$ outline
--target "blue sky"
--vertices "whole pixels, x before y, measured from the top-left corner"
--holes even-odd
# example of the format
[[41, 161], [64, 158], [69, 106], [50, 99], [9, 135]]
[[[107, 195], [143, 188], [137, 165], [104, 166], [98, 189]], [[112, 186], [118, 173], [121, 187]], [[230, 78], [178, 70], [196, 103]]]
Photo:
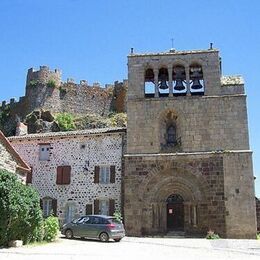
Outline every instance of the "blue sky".
[[81, 0], [0, 0], [0, 75], [1, 79], [0, 90], [0, 101], [24, 95], [24, 91], [27, 69], [31, 67], [37, 68], [41, 65], [47, 65], [53, 68], [60, 68], [63, 73], [63, 80], [73, 78], [77, 81], [84, 78], [90, 83], [98, 81], [103, 84], [127, 78], [127, 61], [126, 57], [132, 47], [138, 52], [152, 52], [168, 50], [171, 46], [171, 38], [174, 38], [174, 47], [179, 50], [202, 49], [208, 49], [210, 41], [214, 43], [214, 47], [219, 48], [223, 64], [223, 74], [242, 74], [246, 83], [251, 148], [254, 152], [254, 173], [257, 177], [256, 184], [256, 192], [260, 197], [260, 140], [259, 136], [260, 128], [260, 111], [259, 107], [260, 85], [258, 77], [260, 76], [260, 0], [254, 0], [208, 0], [186, 1], [164, 0], [145, 0], [119, 1], [97, 0], [93, 1]]

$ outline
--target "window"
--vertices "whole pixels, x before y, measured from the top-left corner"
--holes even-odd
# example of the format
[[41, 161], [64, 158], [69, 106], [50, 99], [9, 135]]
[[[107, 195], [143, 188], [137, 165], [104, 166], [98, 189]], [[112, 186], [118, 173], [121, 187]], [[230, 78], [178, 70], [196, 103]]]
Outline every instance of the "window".
[[104, 184], [115, 183], [115, 166], [95, 166], [94, 179], [94, 183], [99, 183]]
[[110, 179], [110, 167], [108, 166], [101, 166], [100, 168], [99, 183], [101, 183], [106, 184], [104, 183], [109, 183]]
[[167, 144], [172, 145], [174, 145], [176, 142], [176, 130], [175, 126], [171, 125], [172, 126], [168, 127], [167, 132]]
[[99, 199], [95, 200], [94, 201], [94, 214], [110, 215], [111, 217], [114, 214], [115, 210], [115, 200], [113, 199], [103, 199], [97, 200]]
[[109, 201], [107, 200], [100, 200], [99, 203], [100, 214], [103, 215], [109, 215]]
[[72, 204], [68, 204], [66, 210], [66, 217], [65, 215], [66, 223], [67, 223], [72, 221], [74, 217], [75, 211], [75, 206]]
[[47, 217], [52, 214], [55, 216], [57, 215], [57, 200], [55, 199], [53, 199], [49, 197], [46, 197], [40, 200], [40, 205], [43, 212], [43, 216], [46, 217]]
[[57, 173], [56, 184], [62, 185], [66, 185], [70, 184], [71, 168], [71, 166], [58, 166], [57, 169]]
[[48, 161], [50, 158], [50, 144], [41, 144], [39, 147], [39, 160], [42, 161]]

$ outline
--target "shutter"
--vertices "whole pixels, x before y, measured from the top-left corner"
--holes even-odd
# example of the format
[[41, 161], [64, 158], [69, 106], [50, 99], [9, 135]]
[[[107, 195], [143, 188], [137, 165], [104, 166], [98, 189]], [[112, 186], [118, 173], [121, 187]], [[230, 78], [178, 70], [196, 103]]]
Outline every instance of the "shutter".
[[62, 166], [58, 166], [57, 169], [56, 185], [57, 184], [62, 184]]
[[31, 166], [31, 171], [27, 173], [26, 178], [26, 184], [32, 183], [32, 173], [33, 169]]
[[71, 168], [71, 166], [63, 166], [62, 169], [62, 184], [70, 184]]
[[43, 211], [43, 201], [44, 200], [40, 199], [40, 207]]
[[57, 199], [52, 199], [52, 207], [53, 215], [56, 216], [57, 216]]
[[109, 201], [109, 215], [112, 216], [113, 216], [113, 215], [115, 211], [115, 200], [111, 199]]
[[92, 204], [87, 204], [86, 207], [86, 215], [91, 215], [92, 213]]
[[94, 200], [94, 214], [99, 214], [99, 200]]
[[113, 165], [114, 166], [110, 166], [110, 183], [115, 183], [115, 166]]
[[99, 168], [99, 166], [95, 166], [94, 175], [94, 183], [99, 183], [100, 166]]

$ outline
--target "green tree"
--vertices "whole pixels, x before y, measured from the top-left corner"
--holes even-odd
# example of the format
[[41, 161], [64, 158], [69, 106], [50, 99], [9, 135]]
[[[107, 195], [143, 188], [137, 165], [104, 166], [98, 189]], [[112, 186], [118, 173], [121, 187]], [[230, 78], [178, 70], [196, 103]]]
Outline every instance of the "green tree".
[[0, 170], [0, 239], [0, 245], [7, 245], [8, 242], [12, 240], [23, 240], [24, 244], [34, 241], [38, 241], [42, 240], [43, 236], [43, 220], [42, 213], [39, 203], [40, 199], [38, 194], [32, 187], [26, 186], [20, 182], [15, 174], [8, 172], [4, 170]]

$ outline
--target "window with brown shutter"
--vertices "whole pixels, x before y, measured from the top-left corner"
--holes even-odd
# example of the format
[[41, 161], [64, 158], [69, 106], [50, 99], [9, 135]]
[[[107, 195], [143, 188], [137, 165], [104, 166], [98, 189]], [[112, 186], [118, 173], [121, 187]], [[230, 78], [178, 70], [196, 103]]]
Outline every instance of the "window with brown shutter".
[[57, 216], [57, 199], [52, 199], [52, 207], [53, 215], [56, 216]]
[[27, 173], [26, 178], [26, 184], [32, 183], [32, 173], [33, 169], [31, 166], [31, 171]]
[[94, 183], [99, 183], [99, 177], [100, 167], [99, 166], [95, 166], [94, 173]]
[[62, 175], [63, 179], [63, 184], [70, 184], [71, 167], [72, 166], [63, 166], [63, 173], [62, 171], [63, 177]]
[[110, 183], [115, 183], [115, 166], [113, 165], [111, 166], [110, 167]]
[[111, 199], [109, 201], [109, 215], [112, 216], [113, 216], [113, 215], [115, 211], [115, 200]]
[[56, 184], [65, 185], [66, 185], [70, 184], [71, 168], [71, 166], [58, 166], [57, 169], [57, 173]]
[[99, 214], [99, 200], [94, 200], [94, 214]]
[[86, 215], [91, 215], [92, 213], [92, 204], [87, 204], [86, 207]]

